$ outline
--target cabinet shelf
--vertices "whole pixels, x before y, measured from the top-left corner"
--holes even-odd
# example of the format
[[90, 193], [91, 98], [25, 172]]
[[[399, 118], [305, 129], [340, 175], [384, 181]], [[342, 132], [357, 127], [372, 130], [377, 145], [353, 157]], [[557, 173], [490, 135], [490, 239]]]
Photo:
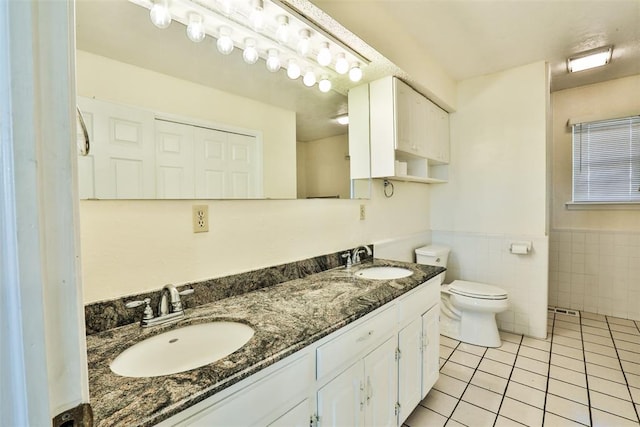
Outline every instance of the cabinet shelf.
[[422, 177], [406, 175], [399, 176], [394, 176], [380, 177], [381, 179], [385, 179], [398, 181], [411, 182], [428, 183], [432, 184], [439, 183], [447, 183], [447, 181], [442, 179], [427, 177]]

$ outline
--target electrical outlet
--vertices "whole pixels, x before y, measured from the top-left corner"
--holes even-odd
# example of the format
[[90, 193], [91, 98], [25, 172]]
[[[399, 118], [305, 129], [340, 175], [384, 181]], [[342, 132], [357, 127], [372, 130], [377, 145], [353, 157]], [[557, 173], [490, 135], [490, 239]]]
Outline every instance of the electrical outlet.
[[207, 232], [209, 231], [208, 205], [193, 205], [192, 209], [192, 213], [193, 229], [194, 233]]
[[365, 220], [366, 216], [365, 206], [366, 205], [362, 204], [360, 206], [360, 220]]

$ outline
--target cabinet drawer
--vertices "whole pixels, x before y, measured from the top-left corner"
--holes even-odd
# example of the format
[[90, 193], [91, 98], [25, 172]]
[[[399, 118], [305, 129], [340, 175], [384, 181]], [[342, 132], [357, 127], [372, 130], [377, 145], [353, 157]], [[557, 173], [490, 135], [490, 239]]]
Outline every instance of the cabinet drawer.
[[420, 316], [431, 307], [439, 303], [440, 299], [440, 284], [441, 278], [438, 276], [431, 279], [409, 294], [403, 297], [398, 304], [398, 321], [401, 328], [416, 318]]
[[395, 307], [388, 307], [381, 312], [370, 318], [363, 323], [344, 333], [318, 348], [316, 352], [317, 354], [317, 378], [319, 379], [338, 368], [349, 361], [359, 359], [364, 355], [363, 352], [375, 344], [383, 342], [395, 328]]

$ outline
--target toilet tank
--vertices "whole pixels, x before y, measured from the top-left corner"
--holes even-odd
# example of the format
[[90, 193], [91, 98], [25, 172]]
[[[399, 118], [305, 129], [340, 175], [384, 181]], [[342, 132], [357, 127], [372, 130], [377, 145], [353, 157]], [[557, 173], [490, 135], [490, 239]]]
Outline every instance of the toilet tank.
[[415, 250], [416, 256], [416, 263], [426, 265], [446, 267], [450, 249], [449, 247], [437, 245], [429, 245], [418, 248]]

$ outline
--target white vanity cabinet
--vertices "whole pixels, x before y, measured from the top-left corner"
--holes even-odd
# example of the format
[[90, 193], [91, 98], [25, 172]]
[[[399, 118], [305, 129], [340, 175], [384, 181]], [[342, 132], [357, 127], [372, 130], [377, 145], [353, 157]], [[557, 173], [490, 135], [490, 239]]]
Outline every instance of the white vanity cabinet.
[[[430, 175], [430, 167], [449, 163], [449, 114], [396, 77], [386, 77], [368, 84], [368, 115], [361, 113], [360, 103], [355, 103], [356, 97], [354, 92], [354, 102], [359, 112], [350, 123], [350, 131], [354, 127], [353, 134], [369, 134], [371, 155], [371, 176], [375, 178], [394, 178], [422, 182], [444, 182]], [[357, 131], [362, 128], [368, 131]]]
[[162, 426], [244, 426], [249, 425], [279, 427], [304, 426], [314, 425], [318, 427], [341, 426], [357, 426], [395, 427], [401, 425], [437, 380], [439, 371], [439, 335], [438, 324], [441, 275], [433, 278], [391, 302], [280, 361], [158, 424]]

